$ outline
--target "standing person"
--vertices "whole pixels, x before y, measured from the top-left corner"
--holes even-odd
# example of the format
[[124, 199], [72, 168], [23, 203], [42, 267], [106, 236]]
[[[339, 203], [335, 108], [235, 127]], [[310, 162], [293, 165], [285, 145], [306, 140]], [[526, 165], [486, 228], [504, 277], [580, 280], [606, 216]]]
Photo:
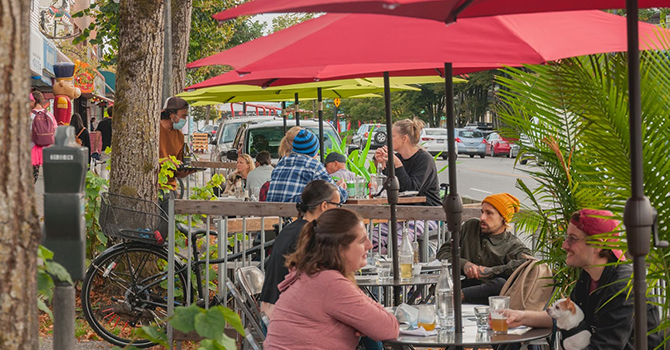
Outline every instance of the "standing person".
[[[159, 152], [159, 158], [162, 159], [173, 155], [178, 161], [183, 161], [184, 151], [184, 136], [180, 129], [184, 126], [188, 112], [188, 103], [180, 97], [173, 96], [169, 98], [165, 101], [164, 108], [161, 112], [160, 119]], [[169, 178], [167, 185], [170, 189], [170, 192], [174, 192], [177, 187], [177, 182], [176, 178], [182, 178], [194, 172], [190, 170], [174, 171], [174, 177]], [[101, 121], [98, 127], [100, 127]]]
[[296, 205], [298, 212], [298, 219], [285, 227], [282, 230], [275, 240], [272, 252], [267, 263], [264, 281], [260, 297], [261, 303], [261, 311], [265, 312], [270, 319], [272, 318], [272, 312], [280, 294], [278, 287], [279, 283], [283, 281], [285, 276], [289, 273], [288, 269], [285, 265], [285, 257], [295, 251], [298, 240], [299, 234], [305, 224], [316, 219], [324, 212], [329, 209], [335, 208], [340, 206], [340, 200], [338, 188], [334, 184], [321, 180], [315, 180], [306, 185], [301, 195], [301, 200]]
[[105, 154], [106, 147], [111, 147], [112, 133], [112, 125], [113, 111], [114, 107], [111, 106], [107, 108], [108, 117], [103, 118], [103, 120], [98, 123], [96, 130], [100, 131], [102, 139], [102, 154]]
[[246, 187], [248, 173], [256, 168], [250, 155], [246, 154], [239, 154], [236, 165], [236, 171], [227, 176], [226, 186], [223, 194], [229, 195], [233, 195], [238, 188], [244, 190]]
[[88, 129], [84, 126], [82, 118], [78, 113], [74, 113], [71, 118], [70, 125], [74, 127], [75, 131], [76, 139], [79, 144], [80, 145], [87, 148], [88, 152], [88, 165], [90, 168], [91, 158], [91, 152], [90, 135]]
[[347, 157], [339, 153], [332, 151], [325, 159], [325, 167], [328, 172], [333, 178], [337, 178], [345, 180], [347, 182], [351, 182], [355, 180], [355, 174], [346, 168]]
[[[628, 264], [617, 264], [616, 262], [626, 260], [621, 250], [607, 248], [605, 245], [619, 242], [618, 234], [613, 232], [619, 227], [619, 222], [613, 218], [613, 213], [606, 210], [582, 209], [572, 215], [562, 247], [567, 253], [566, 262], [568, 266], [582, 269], [580, 275], [570, 295], [570, 299], [578, 305], [584, 313], [584, 323], [591, 334], [589, 346], [584, 349], [619, 349], [630, 350], [634, 349], [633, 295], [626, 292], [632, 273], [632, 266]], [[523, 325], [535, 327], [552, 327], [552, 318], [544, 311], [507, 310], [507, 322], [511, 328]], [[660, 323], [658, 308], [647, 299], [647, 329], [642, 331], [650, 331], [658, 327]], [[648, 335], [648, 349], [657, 348], [663, 339], [660, 333], [652, 333]], [[596, 236], [613, 233], [605, 242]]]
[[90, 118], [90, 120], [89, 127], [90, 131], [95, 131], [95, 125], [96, 119], [94, 116]]
[[[54, 135], [57, 124], [54, 115], [44, 109], [45, 101], [43, 94], [38, 91], [32, 91], [29, 97], [30, 98], [31, 114], [31, 122], [34, 122], [37, 115], [46, 116], [52, 123]], [[43, 163], [43, 148], [50, 146], [46, 144], [36, 145], [32, 139], [31, 142], [31, 161], [33, 168], [34, 182], [36, 182], [39, 176], [40, 167]], [[32, 125], [33, 129], [36, 125]]]
[[382, 306], [364, 294], [356, 284], [354, 278], [354, 272], [367, 264], [367, 252], [372, 246], [360, 216], [354, 212], [344, 208], [334, 208], [323, 213], [316, 219], [306, 224], [301, 230], [296, 251], [285, 259], [290, 272], [279, 286], [281, 294], [276, 304], [268, 329], [267, 337], [263, 345], [266, 350], [283, 349], [299, 350], [338, 349], [355, 349], [361, 333], [377, 341], [396, 338], [399, 333], [399, 326], [395, 317]]
[[273, 168], [271, 164], [271, 154], [267, 151], [262, 151], [257, 154], [256, 159], [255, 168], [248, 174], [247, 179], [247, 188], [252, 190], [257, 188], [260, 189], [263, 184], [270, 181], [271, 175]]
[[[419, 191], [418, 195], [427, 197], [425, 205], [432, 206], [440, 206], [441, 202], [439, 194], [439, 182], [435, 162], [432, 156], [426, 151], [419, 146], [420, 137], [424, 123], [418, 119], [405, 119], [395, 123], [392, 129], [393, 145], [394, 149], [393, 158], [396, 176], [400, 185], [400, 191]], [[384, 169], [386, 168], [389, 156], [387, 145], [377, 149], [374, 156], [376, 163]], [[385, 170], [385, 175], [389, 173]]]
[[[461, 243], [460, 254], [460, 266], [467, 279], [462, 281], [462, 298], [465, 302], [481, 304], [487, 304], [489, 296], [498, 295], [506, 281], [513, 272], [526, 261], [525, 255], [532, 256], [531, 252], [519, 238], [509, 231], [509, 224], [515, 213], [519, 211], [519, 202], [517, 198], [507, 193], [501, 193], [488, 196], [482, 202], [480, 218], [475, 218], [465, 221], [461, 227], [460, 234]], [[451, 243], [446, 241], [437, 253], [437, 259], [451, 261]]]
[[[306, 184], [314, 180], [322, 179], [332, 183], [334, 183], [324, 166], [316, 159], [319, 148], [319, 142], [316, 136], [310, 131], [306, 129], [301, 129], [296, 135], [293, 141], [292, 148], [292, 152], [288, 155], [280, 159], [275, 169], [272, 171], [270, 183], [267, 195], [267, 201], [272, 202], [298, 202], [300, 195]], [[345, 202], [348, 197], [346, 191], [340, 187], [340, 199]], [[342, 187], [346, 186], [343, 181], [339, 185]]]

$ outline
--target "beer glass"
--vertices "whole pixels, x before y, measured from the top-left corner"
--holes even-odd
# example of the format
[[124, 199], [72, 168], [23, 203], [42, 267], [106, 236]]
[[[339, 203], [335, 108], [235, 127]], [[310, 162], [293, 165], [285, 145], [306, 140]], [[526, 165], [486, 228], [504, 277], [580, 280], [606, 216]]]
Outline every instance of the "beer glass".
[[510, 300], [508, 296], [490, 296], [489, 300], [491, 323], [491, 327], [495, 335], [496, 334], [507, 334], [508, 328], [507, 322], [507, 317], [503, 314], [503, 310], [509, 309]]

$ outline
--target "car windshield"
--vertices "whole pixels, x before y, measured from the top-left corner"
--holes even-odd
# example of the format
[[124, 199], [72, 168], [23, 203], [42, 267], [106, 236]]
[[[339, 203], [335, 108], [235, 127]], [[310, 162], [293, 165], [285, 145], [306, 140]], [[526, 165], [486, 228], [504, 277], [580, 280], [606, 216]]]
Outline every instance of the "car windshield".
[[243, 122], [238, 122], [240, 123], [228, 123], [224, 125], [220, 143], [228, 143], [233, 142], [234, 139], [237, 132], [237, 131], [242, 123]]
[[[277, 126], [275, 127], [267, 127], [251, 129], [248, 132], [248, 142], [246, 146], [246, 151], [250, 156], [254, 157], [261, 151], [266, 150], [270, 152], [273, 158], [279, 158], [278, 152], [280, 143], [285, 134], [284, 131], [283, 126]], [[332, 146], [331, 137], [338, 141], [338, 136], [332, 128], [324, 128], [324, 149], [327, 149]], [[317, 126], [313, 127], [306, 127], [316, 135], [320, 134]]]
[[[376, 125], [372, 131], [375, 132], [386, 132], [386, 125]], [[372, 127], [371, 128], [372, 130]]]
[[424, 132], [426, 132], [426, 135], [433, 136], [446, 136], [447, 134], [447, 130], [445, 129], [432, 129], [428, 130], [428, 129]]
[[459, 133], [459, 137], [466, 138], [483, 138], [483, 136], [481, 132], [474, 130], [461, 130]]

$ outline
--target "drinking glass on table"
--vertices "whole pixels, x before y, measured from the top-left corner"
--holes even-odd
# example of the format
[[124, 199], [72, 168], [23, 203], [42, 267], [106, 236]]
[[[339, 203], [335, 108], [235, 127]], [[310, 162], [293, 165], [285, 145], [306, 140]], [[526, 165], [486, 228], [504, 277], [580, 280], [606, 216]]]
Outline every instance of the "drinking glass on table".
[[489, 328], [489, 324], [490, 306], [477, 306], [474, 308], [476, 319], [478, 332], [486, 332]]
[[490, 296], [489, 299], [490, 314], [491, 320], [491, 327], [495, 335], [496, 334], [507, 334], [508, 328], [507, 322], [507, 317], [503, 314], [503, 310], [509, 309], [510, 301], [509, 296]]
[[435, 329], [435, 305], [421, 304], [417, 306], [418, 308], [418, 326], [423, 328], [427, 331], [431, 331]]
[[392, 261], [389, 261], [377, 260], [376, 264], [379, 281], [380, 282], [386, 282], [390, 280], [391, 279]]

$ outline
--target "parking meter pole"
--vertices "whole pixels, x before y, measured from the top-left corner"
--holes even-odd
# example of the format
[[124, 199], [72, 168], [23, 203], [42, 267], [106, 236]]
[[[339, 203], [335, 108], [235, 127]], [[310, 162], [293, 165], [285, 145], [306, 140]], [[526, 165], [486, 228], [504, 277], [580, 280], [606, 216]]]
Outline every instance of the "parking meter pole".
[[[85, 234], [84, 200], [85, 177], [88, 159], [88, 149], [80, 146], [75, 140], [74, 127], [68, 126], [59, 126], [56, 131], [55, 144], [43, 150], [44, 185], [45, 189], [44, 200], [44, 208], [43, 245], [54, 253], [53, 260], [64, 267], [73, 281], [82, 280], [84, 276], [86, 239]], [[63, 281], [55, 281], [56, 285], [53, 302], [54, 310], [54, 350], [69, 350], [74, 348], [74, 334], [75, 292], [73, 286]]]
[[[390, 247], [386, 247], [392, 252], [393, 269], [393, 273], [394, 289], [393, 287], [394, 303], [396, 306], [400, 304], [400, 299], [401, 287], [397, 286], [400, 280], [400, 275], [398, 255], [397, 218], [397, 208], [399, 189], [399, 182], [395, 175], [393, 145], [393, 137], [387, 137], [387, 148], [388, 152], [387, 171], [388, 176], [386, 184], [388, 201], [390, 212], [390, 227], [389, 231], [390, 241]], [[390, 93], [390, 79], [388, 71], [383, 73], [384, 85], [385, 113], [387, 130], [392, 130], [391, 106]]]
[[73, 286], [67, 282], [56, 281], [53, 297], [53, 314], [54, 318], [53, 329], [53, 350], [70, 350], [75, 348], [75, 290]]
[[461, 311], [460, 248], [460, 230], [462, 218], [463, 206], [462, 199], [458, 193], [457, 182], [456, 162], [457, 152], [455, 148], [455, 138], [454, 127], [455, 129], [453, 94], [453, 71], [451, 63], [445, 63], [444, 68], [445, 87], [446, 113], [448, 144], [449, 193], [444, 198], [443, 206], [446, 216], [448, 230], [450, 233], [452, 249], [452, 267], [453, 287], [454, 321], [455, 333], [463, 333]]
[[323, 110], [322, 91], [322, 87], [317, 88], [318, 102], [318, 111], [319, 131], [320, 153], [320, 159], [321, 163], [324, 163], [325, 152], [324, 145], [324, 141], [323, 118]]

